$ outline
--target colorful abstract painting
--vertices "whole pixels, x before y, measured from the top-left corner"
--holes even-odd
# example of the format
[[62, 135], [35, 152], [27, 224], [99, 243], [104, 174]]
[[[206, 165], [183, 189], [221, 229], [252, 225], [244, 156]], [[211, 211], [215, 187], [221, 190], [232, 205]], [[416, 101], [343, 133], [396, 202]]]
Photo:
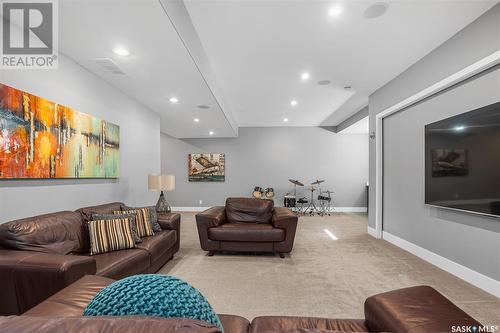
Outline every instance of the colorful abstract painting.
[[205, 154], [207, 153], [199, 153], [197, 154], [189, 154], [188, 159], [188, 180], [191, 182], [225, 182], [225, 154], [217, 153]]
[[0, 179], [89, 178], [117, 178], [119, 174], [119, 126], [61, 105], [5, 85], [0, 84]]

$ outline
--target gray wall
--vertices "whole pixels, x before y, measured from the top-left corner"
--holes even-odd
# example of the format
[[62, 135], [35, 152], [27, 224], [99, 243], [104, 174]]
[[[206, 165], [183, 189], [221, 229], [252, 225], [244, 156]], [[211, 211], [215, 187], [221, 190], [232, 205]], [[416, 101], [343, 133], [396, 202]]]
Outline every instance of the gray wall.
[[[167, 194], [171, 206], [189, 207], [222, 205], [228, 196], [250, 196], [254, 186], [273, 187], [277, 193], [275, 201], [276, 205], [282, 205], [284, 192], [293, 191], [292, 183], [287, 182], [289, 178], [298, 179], [308, 184], [317, 179], [326, 179], [323, 188], [335, 191], [334, 197], [335, 205], [345, 207], [366, 207], [365, 187], [368, 175], [368, 138], [366, 134], [336, 134], [320, 128], [308, 127], [282, 127], [278, 128], [240, 128], [238, 138], [202, 139], [179, 140], [162, 134], [161, 139], [162, 172], [176, 174], [176, 190]], [[226, 181], [222, 183], [188, 183], [187, 178], [187, 154], [197, 152], [218, 152], [226, 154]], [[301, 189], [298, 194], [310, 195]]]
[[[491, 9], [472, 23], [405, 71], [397, 77], [371, 95], [369, 101], [370, 132], [375, 131], [375, 117], [378, 113], [429, 86], [451, 75], [500, 49], [500, 3]], [[375, 181], [376, 175], [375, 146], [375, 140], [370, 140], [369, 150], [370, 160], [369, 164], [370, 192], [371, 202], [375, 202], [376, 186]], [[369, 205], [369, 226], [375, 229], [375, 205]]]
[[[383, 225], [385, 231], [397, 236], [497, 280], [500, 280], [500, 218], [485, 217], [468, 213], [453, 212], [443, 209], [424, 206], [424, 153], [424, 125], [500, 101], [500, 68], [484, 75], [424, 102], [384, 119], [384, 218]], [[472, 157], [469, 164], [471, 174], [455, 181], [477, 180], [475, 186], [494, 188], [494, 183], [486, 184], [482, 183], [474, 175], [474, 162]]]
[[[497, 280], [500, 280], [500, 220], [465, 213], [453, 212], [441, 209], [424, 206], [424, 144], [423, 137], [425, 124], [495, 102], [500, 100], [500, 82], [498, 69], [470, 80], [461, 85], [428, 99], [388, 118], [384, 122], [384, 214], [383, 229], [388, 232]], [[497, 5], [481, 17], [385, 86], [370, 96], [370, 131], [374, 131], [375, 115], [390, 106], [500, 49], [500, 5]], [[373, 200], [375, 193], [375, 141], [370, 139], [370, 193]], [[375, 208], [372, 204], [370, 209], [369, 226], [375, 227]]]
[[118, 180], [0, 180], [0, 223], [13, 219], [60, 210], [72, 210], [83, 206], [104, 203], [112, 201], [121, 201], [138, 205], [156, 203], [156, 194], [147, 190], [147, 173], [158, 173], [160, 169], [160, 139], [159, 116], [114, 88], [105, 82], [62, 55], [59, 56], [59, 70], [0, 70], [0, 83], [8, 85], [74, 108], [79, 111], [103, 118], [120, 126], [120, 136], [121, 174]]

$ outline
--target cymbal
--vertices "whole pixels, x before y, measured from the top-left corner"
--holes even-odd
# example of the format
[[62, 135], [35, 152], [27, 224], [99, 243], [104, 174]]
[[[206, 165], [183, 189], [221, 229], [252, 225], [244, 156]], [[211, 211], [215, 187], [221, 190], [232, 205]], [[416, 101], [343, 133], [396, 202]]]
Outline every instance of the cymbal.
[[324, 180], [317, 180], [314, 182], [310, 184], [313, 185], [318, 185], [326, 181]]
[[289, 179], [290, 182], [296, 185], [300, 186], [304, 186], [304, 184], [297, 180]]

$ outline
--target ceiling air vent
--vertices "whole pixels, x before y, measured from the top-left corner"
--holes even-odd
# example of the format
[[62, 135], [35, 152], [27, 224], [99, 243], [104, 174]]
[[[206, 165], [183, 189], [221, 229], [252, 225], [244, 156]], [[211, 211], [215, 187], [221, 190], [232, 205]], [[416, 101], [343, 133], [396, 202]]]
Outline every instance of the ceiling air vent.
[[116, 62], [109, 58], [95, 58], [91, 59], [91, 62], [99, 67], [104, 70], [113, 74], [120, 75], [125, 75], [125, 73], [116, 63]]

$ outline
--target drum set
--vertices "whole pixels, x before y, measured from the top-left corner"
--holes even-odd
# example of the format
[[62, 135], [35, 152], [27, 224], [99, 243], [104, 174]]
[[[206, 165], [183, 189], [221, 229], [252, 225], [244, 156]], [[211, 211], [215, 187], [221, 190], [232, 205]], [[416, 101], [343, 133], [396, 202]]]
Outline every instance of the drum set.
[[265, 191], [262, 187], [256, 186], [253, 191], [252, 194], [253, 197], [259, 199], [270, 199], [274, 198], [275, 193], [273, 188], [266, 188]]
[[[294, 186], [294, 190], [293, 194], [287, 193], [284, 198], [284, 206], [288, 207], [298, 214], [303, 215], [330, 215], [333, 210], [332, 191], [328, 190], [321, 190], [321, 184], [326, 180], [317, 180], [311, 183], [305, 190], [310, 191], [310, 199], [306, 196], [297, 199], [297, 186], [304, 187], [305, 185], [298, 180], [290, 179], [289, 180]], [[315, 200], [314, 192], [319, 192]]]

